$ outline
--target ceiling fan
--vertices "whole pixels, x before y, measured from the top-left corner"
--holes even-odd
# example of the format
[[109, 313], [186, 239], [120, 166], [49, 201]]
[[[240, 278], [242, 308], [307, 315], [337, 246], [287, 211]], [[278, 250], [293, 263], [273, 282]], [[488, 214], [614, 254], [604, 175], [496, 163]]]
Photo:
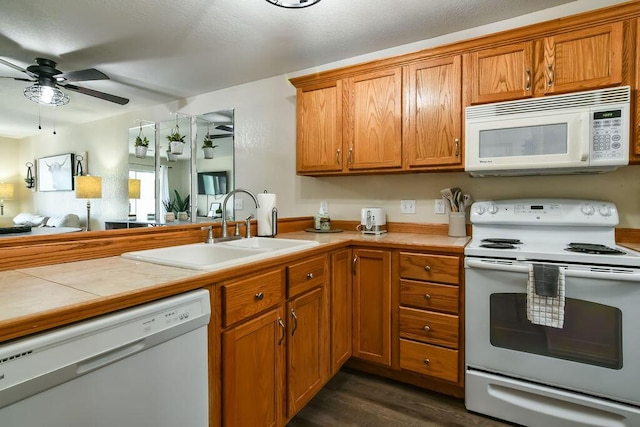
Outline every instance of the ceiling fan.
[[23, 92], [25, 97], [39, 104], [60, 106], [69, 103], [69, 98], [59, 87], [86, 95], [123, 105], [127, 104], [130, 100], [118, 96], [70, 84], [72, 82], [95, 80], [109, 80], [108, 76], [93, 68], [64, 73], [56, 69], [56, 61], [44, 58], [35, 58], [36, 64], [28, 66], [26, 70], [0, 58], [0, 63], [26, 74], [28, 78], [0, 76], [4, 78], [10, 78], [20, 81], [34, 82], [34, 85], [25, 88]]

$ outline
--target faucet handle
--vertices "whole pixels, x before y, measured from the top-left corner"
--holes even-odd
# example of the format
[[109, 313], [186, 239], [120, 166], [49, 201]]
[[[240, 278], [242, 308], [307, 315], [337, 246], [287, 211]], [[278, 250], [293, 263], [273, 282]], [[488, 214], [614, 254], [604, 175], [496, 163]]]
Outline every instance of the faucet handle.
[[234, 232], [234, 236], [240, 236], [240, 224], [238, 223], [235, 224]]
[[251, 236], [251, 227], [250, 220], [254, 218], [253, 214], [250, 214], [245, 220], [245, 225], [246, 229], [245, 232], [245, 236], [246, 238], [250, 238]]

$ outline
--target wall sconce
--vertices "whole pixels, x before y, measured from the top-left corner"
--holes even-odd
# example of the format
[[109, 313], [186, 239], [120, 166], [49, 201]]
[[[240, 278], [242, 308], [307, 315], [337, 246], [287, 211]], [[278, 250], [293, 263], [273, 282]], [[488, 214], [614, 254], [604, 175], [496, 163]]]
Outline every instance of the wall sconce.
[[10, 183], [0, 183], [0, 215], [4, 215], [4, 201], [13, 199], [14, 195], [14, 184]]
[[89, 198], [90, 199], [102, 198], [102, 186], [101, 177], [85, 175], [86, 176], [75, 176], [75, 198], [87, 198], [87, 222], [86, 231], [90, 231], [90, 210], [91, 206]]

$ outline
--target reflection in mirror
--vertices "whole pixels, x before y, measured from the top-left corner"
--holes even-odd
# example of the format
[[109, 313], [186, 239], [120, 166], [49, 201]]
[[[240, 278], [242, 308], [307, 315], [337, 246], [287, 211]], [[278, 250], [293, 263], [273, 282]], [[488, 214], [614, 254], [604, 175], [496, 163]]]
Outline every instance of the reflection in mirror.
[[[222, 211], [221, 204], [226, 194], [233, 189], [235, 184], [234, 167], [234, 109], [229, 109], [199, 115], [195, 117], [196, 132], [197, 136], [196, 146], [197, 194], [194, 198], [197, 205], [197, 217], [208, 217], [207, 220], [221, 220]], [[234, 206], [228, 206], [227, 211], [228, 219], [234, 220]]]
[[129, 129], [128, 134], [128, 161], [129, 179], [128, 183], [129, 203], [129, 221], [156, 221], [155, 194], [155, 122], [141, 120], [138, 126], [133, 128]]
[[191, 221], [190, 215], [191, 209], [191, 116], [175, 113], [175, 119], [157, 124], [159, 128], [157, 146], [159, 150], [157, 173], [158, 173], [158, 181], [156, 208], [160, 214], [158, 218], [160, 222], [172, 222], [177, 221], [184, 222]]

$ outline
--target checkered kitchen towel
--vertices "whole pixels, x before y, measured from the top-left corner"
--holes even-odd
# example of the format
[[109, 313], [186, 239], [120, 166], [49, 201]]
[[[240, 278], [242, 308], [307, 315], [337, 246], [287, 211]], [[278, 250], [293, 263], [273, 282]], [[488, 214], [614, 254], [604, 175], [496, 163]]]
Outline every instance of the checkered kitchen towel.
[[565, 279], [564, 268], [559, 267], [551, 264], [530, 264], [527, 285], [527, 317], [530, 322], [535, 324], [557, 328], [562, 328], [564, 323], [565, 289]]

